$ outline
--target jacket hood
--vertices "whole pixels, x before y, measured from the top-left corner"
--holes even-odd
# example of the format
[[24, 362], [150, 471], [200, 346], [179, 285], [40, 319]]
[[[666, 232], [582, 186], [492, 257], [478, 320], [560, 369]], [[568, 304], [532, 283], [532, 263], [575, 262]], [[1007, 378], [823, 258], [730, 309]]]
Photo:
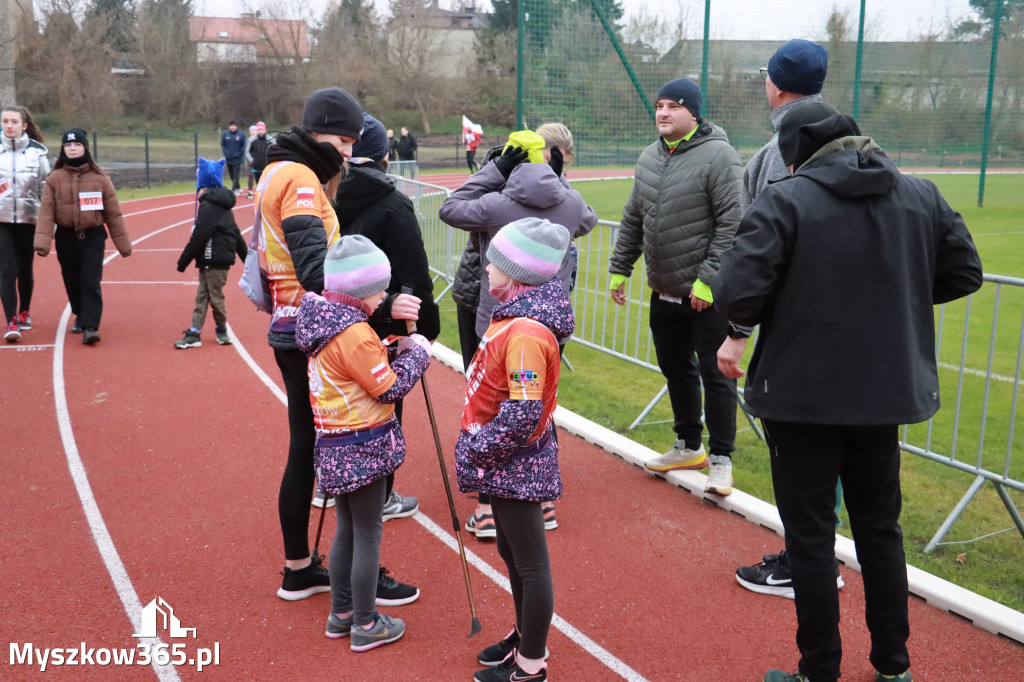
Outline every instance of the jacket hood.
[[569, 298], [557, 277], [541, 285], [534, 287], [505, 303], [498, 304], [493, 311], [491, 320], [496, 321], [517, 317], [526, 317], [537, 321], [548, 327], [559, 342], [569, 337], [574, 331], [574, 320]]
[[336, 336], [353, 324], [367, 321], [367, 314], [349, 305], [331, 302], [319, 294], [307, 292], [302, 298], [297, 318], [295, 338], [299, 349], [308, 355], [316, 354]]
[[236, 197], [232, 191], [224, 187], [215, 187], [207, 189], [199, 198], [199, 202], [209, 202], [229, 210], [233, 208], [236, 202]]
[[[722, 140], [728, 142], [728, 137], [724, 129], [715, 125], [704, 119], [698, 125], [697, 130], [690, 139], [681, 141], [672, 154], [677, 154], [685, 151], [691, 148], [712, 140]], [[670, 153], [666, 142], [663, 137], [659, 137], [658, 144], [661, 150], [665, 155]]]
[[339, 184], [333, 204], [340, 220], [344, 223], [349, 222], [348, 219], [364, 212], [367, 207], [396, 189], [394, 183], [378, 164], [372, 163], [358, 165], [350, 165], [348, 173]]
[[846, 198], [858, 198], [885, 194], [895, 189], [899, 174], [895, 166], [871, 138], [864, 136], [850, 136], [834, 140], [824, 145], [797, 170], [794, 177], [806, 177], [825, 187], [838, 196]]
[[560, 178], [547, 163], [523, 163], [516, 167], [511, 174], [503, 192], [507, 196], [518, 204], [544, 210], [551, 208], [564, 200], [569, 190]]

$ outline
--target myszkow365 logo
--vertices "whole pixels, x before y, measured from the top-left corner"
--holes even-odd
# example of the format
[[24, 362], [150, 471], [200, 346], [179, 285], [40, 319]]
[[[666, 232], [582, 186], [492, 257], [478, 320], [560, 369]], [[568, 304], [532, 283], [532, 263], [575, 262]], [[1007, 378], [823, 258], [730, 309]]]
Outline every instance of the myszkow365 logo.
[[11, 666], [38, 666], [41, 672], [52, 666], [169, 666], [193, 666], [199, 673], [208, 665], [219, 665], [219, 641], [211, 648], [199, 648], [189, 651], [186, 643], [180, 642], [169, 644], [159, 640], [158, 631], [162, 631], [168, 638], [196, 639], [196, 628], [183, 627], [170, 605], [158, 596], [142, 609], [140, 621], [140, 631], [132, 636], [143, 640], [133, 647], [112, 648], [88, 646], [86, 642], [79, 642], [77, 646], [69, 647], [39, 646], [32, 642], [10, 642], [9, 662]]

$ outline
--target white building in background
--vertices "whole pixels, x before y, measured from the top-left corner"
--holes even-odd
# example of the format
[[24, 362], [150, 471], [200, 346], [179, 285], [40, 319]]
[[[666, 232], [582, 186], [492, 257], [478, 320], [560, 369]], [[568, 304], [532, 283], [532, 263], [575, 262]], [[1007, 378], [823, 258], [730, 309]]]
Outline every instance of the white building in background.
[[23, 21], [33, 19], [33, 8], [31, 0], [0, 0], [0, 106], [16, 102], [15, 77], [15, 65], [17, 57], [18, 45], [17, 35]]
[[243, 14], [239, 18], [193, 16], [190, 21], [190, 39], [196, 46], [197, 61], [201, 63], [250, 64], [294, 64], [308, 61], [310, 57], [310, 46], [307, 23], [301, 20], [266, 19], [253, 14]]
[[411, 48], [415, 52], [428, 55], [434, 72], [438, 75], [454, 78], [461, 78], [474, 74], [476, 69], [475, 40], [476, 31], [486, 26], [490, 15], [481, 11], [471, 2], [464, 2], [459, 9], [446, 10], [440, 8], [438, 0], [434, 0], [429, 4], [418, 6], [404, 6], [388, 23], [388, 45], [393, 56]]

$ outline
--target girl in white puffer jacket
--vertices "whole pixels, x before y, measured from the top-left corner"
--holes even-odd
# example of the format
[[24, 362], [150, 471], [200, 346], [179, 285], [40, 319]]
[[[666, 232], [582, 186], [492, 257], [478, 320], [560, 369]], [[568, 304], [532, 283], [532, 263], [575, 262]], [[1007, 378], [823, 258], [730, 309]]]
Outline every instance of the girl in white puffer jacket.
[[5, 340], [11, 344], [20, 340], [22, 330], [31, 329], [30, 307], [33, 290], [33, 245], [35, 226], [46, 177], [50, 171], [46, 148], [42, 143], [43, 137], [27, 109], [15, 104], [3, 108], [0, 114], [0, 240], [0, 296], [6, 325]]

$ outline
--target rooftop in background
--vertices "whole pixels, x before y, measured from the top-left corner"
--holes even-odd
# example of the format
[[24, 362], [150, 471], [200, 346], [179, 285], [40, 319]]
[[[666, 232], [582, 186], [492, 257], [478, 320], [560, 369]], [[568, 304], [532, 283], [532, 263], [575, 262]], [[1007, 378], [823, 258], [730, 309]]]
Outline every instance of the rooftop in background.
[[197, 44], [199, 61], [211, 61], [237, 63], [274, 62], [289, 62], [306, 61], [311, 56], [307, 25], [304, 21], [262, 18], [251, 14], [243, 14], [238, 18], [193, 16], [190, 21], [190, 40]]

